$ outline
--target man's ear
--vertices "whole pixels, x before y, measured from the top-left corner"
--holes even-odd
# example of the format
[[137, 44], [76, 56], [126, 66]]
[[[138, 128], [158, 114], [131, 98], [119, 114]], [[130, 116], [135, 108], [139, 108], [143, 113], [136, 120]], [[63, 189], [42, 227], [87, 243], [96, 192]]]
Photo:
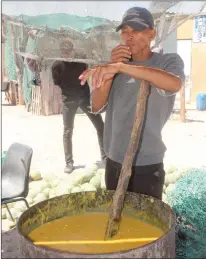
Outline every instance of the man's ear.
[[150, 30], [150, 36], [149, 34], [150, 40], [151, 41], [153, 41], [155, 39], [156, 35], [156, 30], [154, 29], [152, 30]]

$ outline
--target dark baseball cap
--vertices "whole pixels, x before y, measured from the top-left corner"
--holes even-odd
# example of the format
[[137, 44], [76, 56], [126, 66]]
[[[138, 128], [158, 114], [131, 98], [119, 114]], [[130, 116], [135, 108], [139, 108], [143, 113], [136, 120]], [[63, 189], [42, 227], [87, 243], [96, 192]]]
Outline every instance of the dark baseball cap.
[[146, 8], [138, 7], [133, 7], [126, 11], [126, 12], [123, 17], [123, 19], [121, 23], [116, 29], [116, 31], [119, 31], [122, 27], [126, 25], [131, 27], [135, 30], [140, 31], [147, 29], [153, 29], [154, 27], [154, 21], [152, 15]]

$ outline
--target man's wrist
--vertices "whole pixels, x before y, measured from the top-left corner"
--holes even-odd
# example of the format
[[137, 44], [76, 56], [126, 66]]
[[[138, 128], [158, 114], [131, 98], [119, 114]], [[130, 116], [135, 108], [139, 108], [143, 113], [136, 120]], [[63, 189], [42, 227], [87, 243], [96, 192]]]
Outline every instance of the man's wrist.
[[116, 63], [117, 69], [117, 73], [122, 73], [122, 66], [125, 64], [122, 62], [118, 62]]
[[[142, 67], [136, 65], [125, 63], [121, 63], [119, 66], [119, 73], [128, 74], [126, 75], [134, 76], [132, 75], [134, 72], [134, 68], [135, 70], [135, 78], [142, 79], [141, 78], [142, 71], [141, 69]], [[140, 75], [140, 78], [139, 77]]]

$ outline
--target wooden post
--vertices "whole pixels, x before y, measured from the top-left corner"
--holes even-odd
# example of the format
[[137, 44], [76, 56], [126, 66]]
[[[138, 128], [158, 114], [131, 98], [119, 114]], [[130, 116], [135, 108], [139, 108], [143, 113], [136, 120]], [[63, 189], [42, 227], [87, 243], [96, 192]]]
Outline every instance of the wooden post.
[[146, 113], [147, 102], [150, 90], [150, 86], [148, 82], [142, 80], [141, 83], [138, 94], [135, 117], [132, 129], [130, 140], [127, 151], [124, 158], [122, 167], [119, 178], [117, 187], [113, 197], [113, 201], [109, 217], [107, 224], [105, 236], [105, 240], [106, 240], [116, 235], [119, 229], [122, 211], [124, 206], [124, 202], [130, 178], [132, 174], [132, 168], [133, 162], [135, 155], [139, 150], [141, 143], [141, 137], [144, 126], [143, 127]]
[[181, 122], [185, 122], [186, 121], [186, 117], [185, 115], [186, 111], [185, 106], [185, 84], [183, 84], [183, 85], [180, 92], [180, 118]]
[[18, 96], [19, 100], [17, 101], [19, 101], [19, 105], [24, 105], [24, 101], [22, 89], [23, 76], [19, 69], [17, 69], [17, 74], [18, 88]]
[[17, 94], [16, 87], [17, 81], [13, 80], [10, 81], [9, 92], [10, 100], [12, 105], [17, 105]]

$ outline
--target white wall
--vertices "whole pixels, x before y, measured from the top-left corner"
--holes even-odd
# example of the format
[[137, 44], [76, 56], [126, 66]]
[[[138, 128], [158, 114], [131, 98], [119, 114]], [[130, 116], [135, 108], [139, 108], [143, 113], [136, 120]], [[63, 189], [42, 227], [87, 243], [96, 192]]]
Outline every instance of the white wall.
[[177, 53], [177, 31], [175, 30], [176, 31], [172, 32], [162, 44], [164, 53]]
[[184, 65], [184, 70], [186, 78], [185, 83], [185, 94], [186, 102], [189, 102], [191, 99], [191, 92], [192, 84], [191, 77], [191, 73], [192, 63], [191, 65], [192, 57], [192, 40], [178, 40], [177, 43], [177, 52], [181, 57], [183, 59]]
[[177, 53], [180, 55], [184, 62], [184, 70], [186, 77], [188, 77], [189, 82], [190, 81], [191, 73], [191, 67], [192, 51], [192, 40], [178, 40], [177, 42], [178, 48]]

